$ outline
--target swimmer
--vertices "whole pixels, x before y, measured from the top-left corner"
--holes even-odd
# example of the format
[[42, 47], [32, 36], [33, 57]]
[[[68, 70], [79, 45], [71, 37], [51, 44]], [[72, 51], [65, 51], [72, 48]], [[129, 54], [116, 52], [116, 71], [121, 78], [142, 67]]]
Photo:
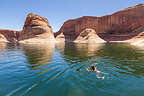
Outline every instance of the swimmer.
[[93, 66], [90, 66], [86, 69], [90, 72], [93, 72], [94, 71], [98, 73], [103, 73], [101, 72], [100, 71], [96, 69], [96, 67], [92, 65]]

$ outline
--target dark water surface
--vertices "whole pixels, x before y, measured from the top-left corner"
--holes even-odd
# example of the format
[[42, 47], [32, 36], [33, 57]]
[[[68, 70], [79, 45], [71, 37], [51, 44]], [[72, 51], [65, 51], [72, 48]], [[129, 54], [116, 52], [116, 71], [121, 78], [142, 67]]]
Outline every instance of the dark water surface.
[[[127, 44], [71, 44], [73, 43], [65, 44], [25, 44], [21, 45], [7, 44], [0, 43], [0, 96], [144, 96], [144, 49], [131, 46]], [[95, 71], [88, 71], [90, 66], [94, 66], [96, 67]]]

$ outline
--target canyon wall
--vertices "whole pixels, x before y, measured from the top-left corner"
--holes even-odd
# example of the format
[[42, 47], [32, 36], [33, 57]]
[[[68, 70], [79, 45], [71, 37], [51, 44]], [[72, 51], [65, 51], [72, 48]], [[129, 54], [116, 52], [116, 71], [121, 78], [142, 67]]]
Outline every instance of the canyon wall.
[[[144, 37], [138, 34], [141, 34], [139, 33], [144, 32], [143, 28], [144, 26], [144, 4], [140, 4], [133, 7], [130, 7], [123, 10], [115, 13], [111, 15], [108, 15], [100, 17], [84, 16], [76, 19], [72, 19], [65, 22], [58, 32], [54, 34], [50, 25], [47, 19], [41, 16], [30, 13], [26, 18], [22, 31], [16, 31], [10, 30], [0, 29], [0, 41], [18, 42], [21, 41], [31, 41], [29, 42], [36, 41], [57, 41], [70, 41], [82, 43], [82, 42], [87, 43], [91, 42], [96, 43], [100, 42], [100, 43], [104, 42], [117, 41], [125, 41], [132, 40], [132, 38], [135, 37], [134, 40], [138, 39], [140, 36], [142, 40], [143, 38]], [[137, 36], [139, 37], [136, 37], [135, 36], [139, 35]], [[54, 37], [55, 34], [55, 39]]]
[[[98, 17], [86, 16], [75, 19], [72, 19], [65, 22], [64, 23], [60, 30], [56, 33], [55, 32], [55, 37], [57, 38], [59, 34], [63, 33], [65, 37], [71, 36], [70, 37], [74, 36], [79, 36], [82, 31], [88, 28], [94, 29], [97, 35], [98, 34], [128, 34], [134, 32], [132, 31], [142, 26], [144, 26], [144, 5], [142, 4], [140, 4], [133, 7], [130, 7], [123, 10], [115, 13], [111, 15], [107, 15], [102, 17]], [[77, 37], [73, 37], [75, 38]]]
[[12, 42], [17, 42], [18, 37], [18, 33], [22, 31], [17, 31], [4, 29], [0, 29], [0, 41], [5, 41], [9, 42], [7, 41]]

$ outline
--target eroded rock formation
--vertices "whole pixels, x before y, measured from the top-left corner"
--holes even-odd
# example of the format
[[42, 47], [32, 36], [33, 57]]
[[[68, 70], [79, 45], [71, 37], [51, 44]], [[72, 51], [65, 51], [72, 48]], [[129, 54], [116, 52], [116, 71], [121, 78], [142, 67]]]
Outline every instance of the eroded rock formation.
[[21, 31], [17, 31], [2, 29], [0, 29], [0, 41], [3, 42], [20, 42], [18, 41], [25, 42], [23, 41], [32, 42], [41, 42], [45, 41], [43, 42], [55, 41], [54, 35], [51, 27], [47, 19], [38, 15], [33, 15], [35, 14], [30, 13], [27, 17], [23, 27], [23, 30]]
[[23, 29], [23, 30], [20, 34], [19, 32], [19, 36], [18, 40], [22, 40], [35, 38], [34, 39], [35, 42], [35, 39], [46, 39], [52, 41], [54, 41], [55, 40], [52, 29], [47, 19], [38, 15], [35, 15], [31, 13], [27, 16]]
[[[134, 30], [144, 25], [144, 5], [142, 4], [140, 4], [133, 7], [130, 7], [123, 10], [115, 13], [111, 15], [107, 15], [102, 17], [96, 17], [86, 16], [75, 19], [72, 19], [65, 22], [61, 28], [55, 35], [55, 37], [59, 36], [59, 34], [63, 33], [65, 37], [65, 39], [71, 39], [71, 41], [73, 41], [77, 39], [77, 38], [85, 29], [90, 28], [95, 30], [95, 34], [97, 34], [103, 39], [107, 41], [111, 41], [111, 39], [116, 41], [118, 40], [122, 40], [126, 40], [131, 38], [131, 36], [129, 36], [133, 31]], [[122, 35], [124, 34], [126, 36], [120, 36], [120, 39], [119, 38], [119, 36], [115, 36], [118, 35]], [[106, 38], [109, 36], [111, 38]]]
[[74, 42], [79, 43], [103, 43], [107, 42], [105, 41], [99, 37], [96, 33], [94, 29], [87, 28], [81, 32], [79, 36], [78, 36]]
[[7, 42], [7, 40], [3, 34], [0, 34], [0, 42]]
[[20, 42], [19, 41], [23, 42], [27, 41], [28, 42], [36, 42], [36, 43], [48, 41], [66, 41], [84, 43], [100, 43], [116, 41], [133, 42], [131, 41], [135, 42], [137, 40], [143, 40], [143, 33], [140, 32], [144, 32], [143, 28], [144, 24], [144, 4], [140, 4], [133, 7], [130, 7], [123, 10], [115, 13], [111, 15], [107, 15], [102, 17], [98, 17], [86, 16], [75, 19], [73, 19], [66, 21], [57, 33], [55, 33], [55, 38], [51, 27], [47, 19], [41, 16], [30, 13], [27, 17], [23, 27], [23, 31], [16, 31], [0, 29], [0, 41]]

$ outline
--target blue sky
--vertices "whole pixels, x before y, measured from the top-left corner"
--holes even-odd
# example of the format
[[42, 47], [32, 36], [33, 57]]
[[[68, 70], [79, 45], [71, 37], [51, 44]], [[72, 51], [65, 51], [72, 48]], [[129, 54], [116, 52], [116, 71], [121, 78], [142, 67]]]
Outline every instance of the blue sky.
[[76, 18], [83, 16], [101, 16], [111, 14], [115, 12], [124, 9], [122, 8], [127, 8], [127, 7], [136, 5], [140, 3], [144, 3], [144, 0], [1, 0], [0, 3], [0, 29], [6, 29], [21, 30], [23, 26], [25, 19], [28, 13], [32, 12], [32, 13], [40, 15], [44, 17], [48, 18], [49, 22], [51, 25], [54, 31], [55, 32], [59, 30], [59, 29], [65, 21], [69, 19]]

